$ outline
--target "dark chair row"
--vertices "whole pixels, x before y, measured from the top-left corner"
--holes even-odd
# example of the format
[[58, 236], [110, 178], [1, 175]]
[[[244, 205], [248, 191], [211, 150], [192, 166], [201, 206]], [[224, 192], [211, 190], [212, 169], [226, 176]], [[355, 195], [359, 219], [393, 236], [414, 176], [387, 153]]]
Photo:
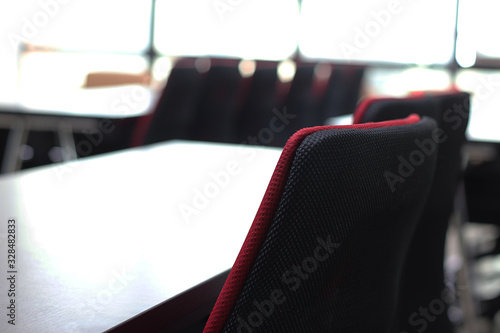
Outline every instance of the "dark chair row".
[[[274, 146], [283, 146], [291, 135], [301, 128], [322, 125], [327, 118], [344, 114], [352, 113], [358, 100], [364, 69], [359, 67], [312, 63], [297, 63], [295, 76], [290, 83], [281, 82], [278, 75], [278, 62], [266, 61], [257, 61], [254, 74], [247, 78], [242, 76], [238, 67], [240, 60], [230, 59], [210, 59], [210, 69], [205, 73], [201, 73], [195, 66], [196, 58], [184, 58], [177, 61], [172, 70], [153, 113], [139, 122], [132, 139], [133, 146], [175, 139], [236, 143], [242, 142]], [[320, 68], [327, 73], [326, 80], [318, 73]]]

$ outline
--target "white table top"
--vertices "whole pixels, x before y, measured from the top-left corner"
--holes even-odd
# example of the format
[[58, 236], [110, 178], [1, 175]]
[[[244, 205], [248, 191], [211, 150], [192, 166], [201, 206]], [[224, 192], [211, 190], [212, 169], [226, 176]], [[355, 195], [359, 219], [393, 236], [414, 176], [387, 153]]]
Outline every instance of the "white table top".
[[[189, 143], [179, 141], [139, 148], [56, 166], [38, 168], [0, 177], [0, 269], [1, 309], [0, 332], [99, 332], [112, 327], [230, 268], [236, 257], [251, 224], [281, 152], [276, 149], [213, 144]], [[7, 220], [14, 217], [17, 224], [16, 271], [16, 327], [7, 323], [8, 281], [4, 277], [7, 273]], [[195, 213], [187, 218], [180, 211], [188, 207]], [[208, 192], [209, 198], [202, 199], [200, 193]]]
[[54, 91], [52, 95], [47, 95], [45, 90], [40, 93], [32, 92], [18, 95], [15, 101], [11, 100], [4, 101], [0, 100], [0, 109], [23, 114], [38, 114], [64, 116], [95, 117], [112, 118], [137, 117], [147, 114], [155, 101], [154, 92], [149, 88], [139, 85], [125, 85], [121, 86], [98, 88], [91, 88], [69, 89], [65, 91], [58, 90]]

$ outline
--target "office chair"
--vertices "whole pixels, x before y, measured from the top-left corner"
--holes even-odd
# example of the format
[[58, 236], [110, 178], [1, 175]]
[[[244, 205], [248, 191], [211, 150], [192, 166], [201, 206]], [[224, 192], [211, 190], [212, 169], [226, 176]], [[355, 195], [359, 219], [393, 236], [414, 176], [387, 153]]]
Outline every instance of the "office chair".
[[[455, 288], [445, 285], [443, 264], [446, 234], [453, 207], [455, 194], [461, 177], [461, 148], [465, 140], [465, 135], [469, 114], [469, 94], [456, 92], [415, 96], [402, 99], [393, 98], [381, 99], [368, 99], [361, 103], [354, 116], [354, 123], [362, 123], [398, 119], [414, 113], [436, 119], [437, 125], [432, 142], [415, 142], [415, 148], [427, 153], [434, 149], [438, 154], [436, 169], [429, 195], [425, 200], [425, 207], [412, 240], [405, 262], [399, 299], [398, 332], [421, 330], [428, 332], [452, 332], [452, 326], [447, 313], [447, 307], [453, 297], [448, 291]], [[421, 308], [431, 311], [426, 316], [421, 313]], [[448, 293], [448, 299], [444, 299], [444, 293]]]
[[407, 161], [415, 150], [414, 140], [428, 141], [436, 127], [434, 120], [413, 115], [405, 119], [378, 123], [344, 126], [325, 126], [302, 129], [291, 137], [285, 146], [250, 230], [212, 311], [204, 332], [389, 332], [396, 310], [397, 292], [404, 258], [428, 193], [434, 172], [436, 153], [431, 153], [404, 180], [396, 181], [402, 158]]
[[318, 104], [318, 112], [323, 123], [329, 118], [355, 113], [354, 112], [358, 103], [365, 70], [364, 67], [355, 67], [340, 65], [332, 67], [332, 72], [328, 81], [328, 84], [325, 92]]
[[[244, 102], [238, 115], [237, 124], [237, 142], [251, 143], [248, 137], [257, 137], [258, 144], [271, 146], [275, 145], [274, 135], [264, 136], [262, 134], [260, 140], [258, 137], [260, 132], [264, 129], [271, 127], [271, 121], [274, 116], [272, 109], [278, 107], [276, 88], [278, 80], [277, 70], [278, 62], [264, 61], [257, 61], [255, 71], [253, 75], [250, 79], [250, 88]], [[277, 129], [282, 129], [281, 125]]]
[[195, 58], [182, 58], [176, 62], [170, 73], [165, 86], [151, 115], [140, 118], [134, 132], [132, 140], [132, 146], [137, 146], [159, 142], [174, 139], [182, 139], [187, 140], [192, 139], [191, 135], [196, 118], [196, 109], [198, 100], [200, 96], [202, 81], [202, 75], [195, 67]]
[[198, 101], [196, 115], [196, 119], [191, 136], [194, 140], [203, 141], [233, 143], [237, 142], [236, 135], [236, 122], [240, 89], [242, 78], [238, 68], [239, 59], [224, 59], [211, 59], [211, 66], [203, 83], [201, 95]]
[[282, 110], [286, 108], [287, 113], [294, 117], [286, 126], [283, 131], [275, 134], [275, 138], [276, 146], [283, 147], [289, 138], [297, 131], [303, 128], [322, 125], [319, 114], [315, 108], [315, 100], [312, 92], [315, 73], [316, 63], [308, 63], [296, 61], [297, 66], [295, 74], [283, 104], [279, 109]]

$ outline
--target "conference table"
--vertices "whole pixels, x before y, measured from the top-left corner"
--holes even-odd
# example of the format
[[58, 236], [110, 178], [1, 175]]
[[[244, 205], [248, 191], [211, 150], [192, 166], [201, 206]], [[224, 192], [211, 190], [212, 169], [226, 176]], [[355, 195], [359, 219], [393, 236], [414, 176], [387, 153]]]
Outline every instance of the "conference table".
[[276, 148], [179, 141], [170, 141], [163, 143], [21, 171], [0, 176], [0, 286], [0, 332], [68, 332], [181, 331], [206, 316], [210, 311], [251, 225], [281, 152]]
[[74, 133], [99, 129], [101, 122], [97, 120], [103, 118], [110, 121], [114, 119], [143, 116], [149, 112], [150, 106], [154, 104], [157, 97], [152, 89], [142, 85], [132, 84], [110, 87], [69, 89], [65, 91], [58, 90], [50, 95], [43, 93], [34, 93], [17, 96], [13, 100], [2, 100], [10, 96], [0, 96], [0, 128], [9, 130], [9, 134], [1, 168], [1, 173], [12, 172], [20, 169], [21, 163], [19, 156], [20, 148], [27, 142], [30, 131], [50, 131], [57, 135], [60, 146], [67, 153], [62, 156], [64, 160], [76, 159], [77, 151], [73, 135]]

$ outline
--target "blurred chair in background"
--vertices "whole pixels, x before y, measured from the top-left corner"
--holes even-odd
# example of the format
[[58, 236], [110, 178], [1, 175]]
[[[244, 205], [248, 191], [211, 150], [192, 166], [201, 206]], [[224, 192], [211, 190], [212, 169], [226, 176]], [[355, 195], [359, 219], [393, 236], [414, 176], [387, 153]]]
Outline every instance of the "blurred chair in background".
[[[192, 139], [192, 134], [197, 118], [196, 109], [198, 101], [200, 97], [202, 86], [202, 76], [195, 66], [195, 58], [182, 58], [175, 64], [170, 73], [165, 87], [162, 91], [156, 106], [153, 112], [148, 118], [149, 122], [144, 135], [143, 144], [149, 144], [174, 139], [182, 139], [187, 140]], [[140, 135], [139, 132], [134, 135]]]
[[[413, 113], [430, 117], [436, 120], [438, 127], [431, 141], [414, 140], [414, 155], [419, 157], [406, 167], [410, 174], [419, 168], [418, 164], [432, 152], [437, 150], [438, 156], [436, 170], [429, 195], [425, 200], [424, 211], [410, 244], [409, 250], [406, 256], [399, 299], [397, 331], [411, 331], [414, 326], [425, 327], [427, 332], [453, 332], [452, 326], [447, 314], [447, 306], [442, 298], [443, 293], [451, 288], [445, 284], [444, 267], [444, 255], [446, 234], [453, 209], [455, 195], [462, 175], [462, 162], [461, 149], [465, 141], [465, 133], [469, 116], [469, 93], [451, 93], [435, 94], [399, 99], [394, 98], [365, 100], [356, 111], [354, 118], [355, 123], [375, 122], [401, 118]], [[442, 307], [437, 315], [421, 323], [413, 314], [418, 312], [421, 307], [432, 307], [434, 303]]]
[[204, 141], [232, 143], [237, 142], [236, 128], [237, 118], [237, 113], [240, 89], [240, 85], [242, 82], [242, 77], [238, 68], [240, 60], [236, 59], [210, 59], [210, 68], [206, 78], [203, 80], [201, 94], [196, 107], [196, 120], [190, 135], [193, 140]]
[[354, 113], [357, 106], [363, 80], [365, 68], [363, 67], [355, 67], [340, 65], [334, 65], [328, 83], [325, 93], [319, 102], [318, 111], [323, 122], [330, 118]]
[[[272, 112], [273, 108], [277, 107], [277, 91], [278, 77], [277, 72], [278, 62], [266, 61], [257, 61], [255, 71], [252, 77], [249, 78], [250, 82], [250, 87], [238, 115], [237, 125], [236, 129], [238, 142], [242, 142], [249, 143], [249, 136], [256, 137], [262, 129], [271, 127], [271, 120], [274, 116]], [[274, 141], [274, 137], [264, 140], [267, 142], [257, 142], [263, 145], [277, 145]]]

